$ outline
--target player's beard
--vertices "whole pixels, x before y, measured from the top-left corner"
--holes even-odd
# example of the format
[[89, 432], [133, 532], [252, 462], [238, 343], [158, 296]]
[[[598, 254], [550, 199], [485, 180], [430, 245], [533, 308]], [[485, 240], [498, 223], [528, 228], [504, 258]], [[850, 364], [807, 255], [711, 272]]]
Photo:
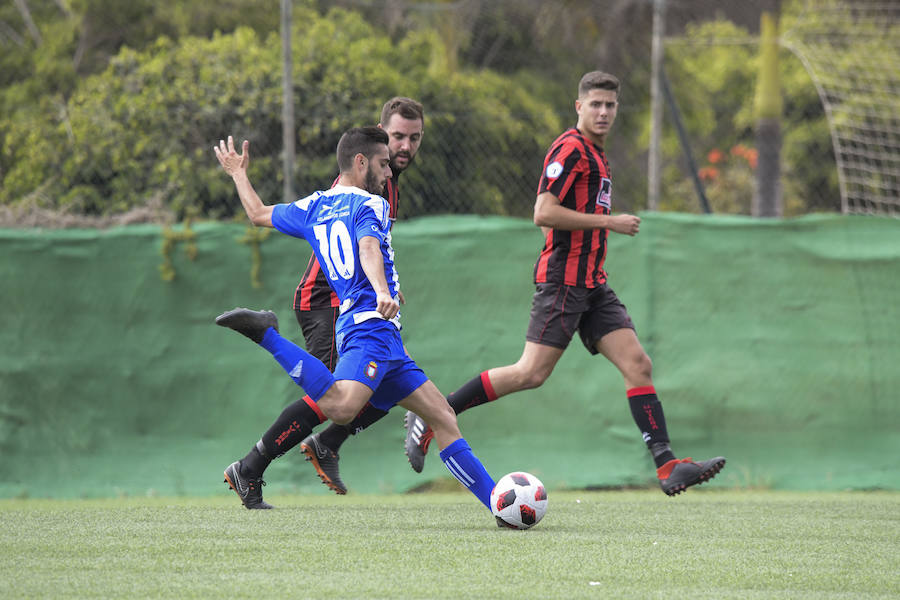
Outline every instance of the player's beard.
[[379, 182], [379, 178], [378, 174], [374, 173], [371, 170], [366, 173], [365, 188], [369, 193], [379, 195], [383, 193], [385, 185], [385, 182]]
[[[401, 154], [399, 153], [393, 157], [390, 162], [390, 166], [393, 174], [397, 175], [401, 173], [413, 163], [414, 156], [407, 153]], [[406, 159], [406, 163], [405, 166], [401, 167], [397, 165], [396, 160], [399, 155]]]

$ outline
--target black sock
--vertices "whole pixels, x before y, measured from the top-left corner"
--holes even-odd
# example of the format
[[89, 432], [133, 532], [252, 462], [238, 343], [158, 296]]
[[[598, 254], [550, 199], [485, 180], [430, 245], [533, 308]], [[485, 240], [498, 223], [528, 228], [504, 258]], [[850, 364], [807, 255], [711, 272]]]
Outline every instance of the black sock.
[[291, 404], [283, 410], [281, 414], [242, 461], [242, 473], [246, 470], [248, 475], [261, 476], [272, 460], [284, 454], [299, 443], [312, 432], [312, 429], [322, 422], [322, 418], [310, 405], [304, 398]]
[[347, 440], [350, 435], [355, 435], [386, 416], [388, 412], [379, 409], [367, 403], [354, 419], [348, 424], [344, 425], [332, 424], [319, 434], [319, 441], [336, 453], [337, 453], [341, 445]]
[[337, 453], [340, 447], [346, 439], [350, 436], [351, 432], [349, 425], [339, 425], [332, 422], [328, 427], [318, 434], [320, 442], [333, 451]]
[[240, 471], [243, 476], [252, 478], [261, 477], [265, 470], [271, 462], [272, 459], [264, 454], [260, 451], [261, 441], [254, 445], [245, 457], [241, 460], [240, 467]]
[[641, 432], [644, 440], [650, 450], [657, 468], [669, 461], [676, 458], [669, 447], [669, 440], [662, 406], [658, 399], [653, 386], [646, 386], [628, 390], [627, 394], [632, 415], [634, 420]]
[[495, 400], [497, 396], [490, 382], [487, 370], [467, 382], [456, 391], [450, 394], [446, 399], [457, 415], [470, 408]]

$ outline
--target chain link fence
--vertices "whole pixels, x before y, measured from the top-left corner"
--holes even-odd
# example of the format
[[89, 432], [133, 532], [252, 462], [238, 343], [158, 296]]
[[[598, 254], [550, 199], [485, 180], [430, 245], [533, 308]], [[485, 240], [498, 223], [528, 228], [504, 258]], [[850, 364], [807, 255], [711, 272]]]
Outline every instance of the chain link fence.
[[[587, 70], [602, 69], [618, 74], [623, 84], [619, 117], [607, 146], [614, 179], [614, 208], [623, 211], [646, 210], [650, 98], [652, 1], [558, 2], [559, 12], [570, 11], [570, 20], [554, 17], [548, 26], [538, 2], [489, 2], [420, 3], [347, 1], [338, 3], [365, 13], [395, 31], [419, 27], [432, 27], [442, 22], [479, 23], [467, 32], [461, 53], [468, 61], [512, 76], [521, 68], [542, 69], [560, 90], [555, 115], [560, 131], [575, 124], [574, 98], [578, 77]], [[675, 101], [667, 108], [663, 125], [662, 190], [661, 210], [701, 212], [702, 206], [694, 175], [713, 212], [750, 215], [759, 159], [752, 101], [757, 79], [760, 19], [764, 11], [782, 11], [789, 28], [808, 18], [808, 4], [754, 0], [739, 2], [666, 0], [665, 69]], [[530, 216], [542, 160], [552, 138], [526, 147], [496, 148], [492, 141], [479, 136], [482, 125], [463, 114], [428, 114], [427, 133], [416, 165], [403, 176], [401, 218], [444, 213], [467, 213]], [[838, 171], [827, 116], [812, 78], [799, 58], [785, 47], [780, 54], [784, 105], [781, 123], [784, 214], [788, 216], [821, 211], [842, 211]], [[511, 19], [524, 28], [522, 35], [541, 40], [540, 28], [559, 29], [571, 60], [544, 65], [523, 61], [512, 37], [498, 37], [490, 22], [499, 19]], [[594, 38], [580, 38], [574, 20], [584, 8], [604, 14]], [[687, 139], [679, 141], [674, 125], [677, 119], [684, 123]], [[475, 163], [484, 173], [466, 171]], [[532, 14], [536, 20], [523, 22], [523, 15]]]
[[[317, 2], [321, 11], [336, 6], [359, 12], [397, 41], [411, 32], [436, 31], [451, 50], [456, 69], [489, 70], [532, 87], [547, 105], [544, 120], [558, 133], [575, 124], [574, 102], [578, 78], [586, 71], [600, 69], [615, 73], [622, 81], [620, 114], [607, 145], [614, 180], [614, 211], [646, 210], [653, 0], [566, 0], [550, 4], [533, 0], [462, 0], [455, 2], [418, 2], [395, 0], [339, 0]], [[661, 210], [700, 212], [702, 207], [694, 177], [699, 181], [713, 212], [749, 215], [759, 158], [752, 101], [757, 77], [760, 17], [765, 10], [781, 10], [783, 22], [793, 30], [810, 15], [806, 1], [748, 0], [666, 0], [664, 68], [674, 99], [663, 124]], [[493, 214], [530, 217], [543, 158], [555, 134], [509, 136], [506, 140], [485, 134], [491, 124], [465, 111], [431, 111], [426, 103], [426, 132], [417, 159], [402, 177], [400, 219], [447, 213]], [[842, 209], [840, 182], [828, 118], [814, 81], [798, 56], [784, 47], [780, 57], [784, 97], [781, 158], [785, 216]], [[293, 187], [298, 195], [331, 185], [335, 172], [333, 153], [337, 138], [306, 136], [303, 123], [298, 125]], [[277, 116], [263, 131], [233, 133], [252, 137], [254, 160], [281, 174], [282, 138]], [[147, 219], [159, 219], [168, 190], [161, 188], [144, 200]], [[258, 182], [268, 202], [281, 201], [283, 179]], [[199, 139], [185, 151], [191, 156], [208, 156], [210, 167], [216, 167], [209, 140]], [[65, 102], [48, 103], [47, 119], [57, 119], [65, 128]], [[348, 115], [345, 127], [374, 123], [377, 113]], [[203, 216], [229, 216], [205, 214], [206, 191], [200, 191], [195, 209]], [[9, 205], [29, 205], [20, 198], [5, 198], [5, 220], [10, 220]], [[28, 197], [40, 199], [45, 181], [36, 181]], [[680, 140], [673, 126], [677, 117], [684, 125], [686, 137]], [[896, 161], [896, 148], [886, 147], [884, 162]], [[266, 100], [276, 113], [280, 98]]]

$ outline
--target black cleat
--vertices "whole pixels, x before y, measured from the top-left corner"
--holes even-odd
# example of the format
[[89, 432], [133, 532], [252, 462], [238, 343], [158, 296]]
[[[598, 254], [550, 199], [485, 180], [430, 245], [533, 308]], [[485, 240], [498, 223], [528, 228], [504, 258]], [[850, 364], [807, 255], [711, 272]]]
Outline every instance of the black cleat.
[[319, 439], [319, 434], [311, 434], [300, 443], [300, 451], [306, 456], [306, 460], [312, 464], [323, 483], [337, 494], [342, 495], [347, 494], [347, 488], [340, 478], [338, 465], [339, 459], [338, 454], [322, 443]]
[[714, 477], [724, 466], [727, 460], [723, 457], [717, 457], [701, 462], [695, 462], [690, 458], [671, 460], [657, 469], [660, 486], [667, 495], [673, 496], [685, 491], [688, 487], [706, 482]]
[[405, 451], [412, 469], [419, 473], [423, 470], [425, 459], [429, 445], [434, 435], [433, 430], [417, 415], [411, 411], [407, 411], [404, 420], [404, 425], [406, 429]]
[[248, 478], [240, 473], [241, 461], [236, 461], [227, 467], [224, 472], [225, 483], [228, 483], [231, 489], [235, 491], [247, 509], [272, 509], [273, 506], [263, 501], [262, 496], [261, 488], [266, 483], [260, 478]]
[[216, 317], [215, 323], [220, 326], [230, 328], [260, 344], [267, 329], [271, 327], [278, 331], [278, 323], [277, 316], [272, 311], [255, 311], [245, 308], [235, 308]]

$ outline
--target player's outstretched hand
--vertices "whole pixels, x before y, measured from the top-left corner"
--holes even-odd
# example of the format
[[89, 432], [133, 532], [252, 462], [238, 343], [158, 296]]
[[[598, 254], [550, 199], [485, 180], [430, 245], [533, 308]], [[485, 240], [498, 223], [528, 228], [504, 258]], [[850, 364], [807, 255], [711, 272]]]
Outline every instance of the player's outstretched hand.
[[225, 141], [220, 140], [218, 146], [213, 147], [215, 154], [221, 165], [227, 174], [234, 177], [237, 172], [246, 171], [249, 161], [249, 142], [244, 140], [242, 146], [242, 153], [238, 154], [235, 149], [232, 135], [227, 137], [227, 147]]
[[624, 214], [611, 217], [611, 222], [608, 229], [617, 233], [633, 236], [638, 234], [641, 218], [633, 215]]
[[386, 293], [378, 293], [376, 297], [377, 308], [376, 310], [386, 319], [391, 319], [397, 315], [400, 307], [399, 303]]

